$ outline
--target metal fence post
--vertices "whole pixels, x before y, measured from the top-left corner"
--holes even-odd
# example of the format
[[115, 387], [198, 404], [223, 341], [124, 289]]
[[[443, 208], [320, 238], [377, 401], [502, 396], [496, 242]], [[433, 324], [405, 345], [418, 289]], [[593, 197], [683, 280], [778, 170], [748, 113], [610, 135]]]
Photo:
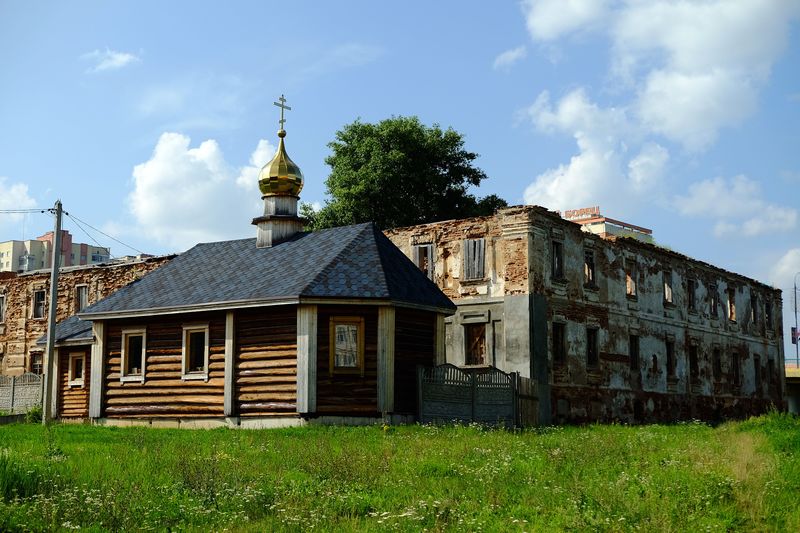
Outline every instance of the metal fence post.
[[15, 390], [16, 376], [12, 376], [11, 380], [10, 399], [10, 405], [9, 403], [11, 413], [14, 413], [15, 399]]

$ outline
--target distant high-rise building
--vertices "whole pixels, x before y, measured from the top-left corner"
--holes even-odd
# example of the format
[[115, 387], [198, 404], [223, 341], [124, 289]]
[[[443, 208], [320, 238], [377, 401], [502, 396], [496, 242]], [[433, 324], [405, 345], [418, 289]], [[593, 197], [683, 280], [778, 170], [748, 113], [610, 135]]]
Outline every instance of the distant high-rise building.
[[[25, 272], [48, 268], [51, 266], [53, 239], [55, 233], [51, 231], [33, 240], [15, 240], [0, 242], [0, 271]], [[71, 234], [66, 230], [62, 230], [61, 249], [61, 266], [68, 266], [88, 265], [103, 263], [110, 260], [110, 248], [94, 246], [83, 243], [74, 243]]]

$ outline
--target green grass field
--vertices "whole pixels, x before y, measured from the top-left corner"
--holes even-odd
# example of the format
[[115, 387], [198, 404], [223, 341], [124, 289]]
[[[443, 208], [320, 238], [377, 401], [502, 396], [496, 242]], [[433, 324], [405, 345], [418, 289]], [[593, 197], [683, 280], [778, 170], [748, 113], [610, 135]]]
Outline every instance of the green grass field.
[[34, 424], [0, 426], [0, 531], [84, 530], [93, 531], [149, 530], [240, 531], [306, 530], [497, 531], [585, 530], [702, 531], [757, 530], [800, 531], [800, 418], [774, 414], [713, 428], [698, 423], [641, 427], [607, 426], [549, 428], [515, 433], [470, 427], [319, 427], [257, 431], [216, 430], [208, 431], [113, 428], [66, 425], [46, 429]]

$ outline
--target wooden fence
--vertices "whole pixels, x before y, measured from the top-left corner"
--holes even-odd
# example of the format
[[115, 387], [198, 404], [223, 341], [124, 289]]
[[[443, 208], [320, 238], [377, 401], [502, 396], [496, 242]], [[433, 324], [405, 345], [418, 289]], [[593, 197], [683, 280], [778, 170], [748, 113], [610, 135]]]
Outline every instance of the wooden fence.
[[42, 376], [31, 373], [26, 373], [20, 376], [0, 376], [0, 411], [4, 411], [14, 413], [23, 413], [34, 407], [42, 405], [43, 381]]
[[538, 419], [538, 399], [536, 393], [536, 383], [528, 378], [520, 377], [518, 373], [506, 373], [494, 367], [480, 367], [460, 368], [450, 364], [444, 364], [432, 368], [418, 367], [418, 418], [421, 423], [451, 422], [466, 423], [477, 423], [494, 426], [521, 427], [535, 425]]

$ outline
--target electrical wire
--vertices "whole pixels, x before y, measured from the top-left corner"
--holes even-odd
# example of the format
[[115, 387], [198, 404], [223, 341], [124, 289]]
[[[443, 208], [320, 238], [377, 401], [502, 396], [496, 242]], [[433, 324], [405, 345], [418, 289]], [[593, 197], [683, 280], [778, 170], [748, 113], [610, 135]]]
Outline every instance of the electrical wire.
[[[140, 254], [146, 254], [142, 251], [113, 237], [102, 231], [94, 227], [90, 224], [69, 213], [65, 212], [67, 216], [78, 224], [82, 224], [97, 232], [106, 237], [130, 249], [135, 251]], [[81, 228], [85, 233], [86, 233], [85, 229]]]

